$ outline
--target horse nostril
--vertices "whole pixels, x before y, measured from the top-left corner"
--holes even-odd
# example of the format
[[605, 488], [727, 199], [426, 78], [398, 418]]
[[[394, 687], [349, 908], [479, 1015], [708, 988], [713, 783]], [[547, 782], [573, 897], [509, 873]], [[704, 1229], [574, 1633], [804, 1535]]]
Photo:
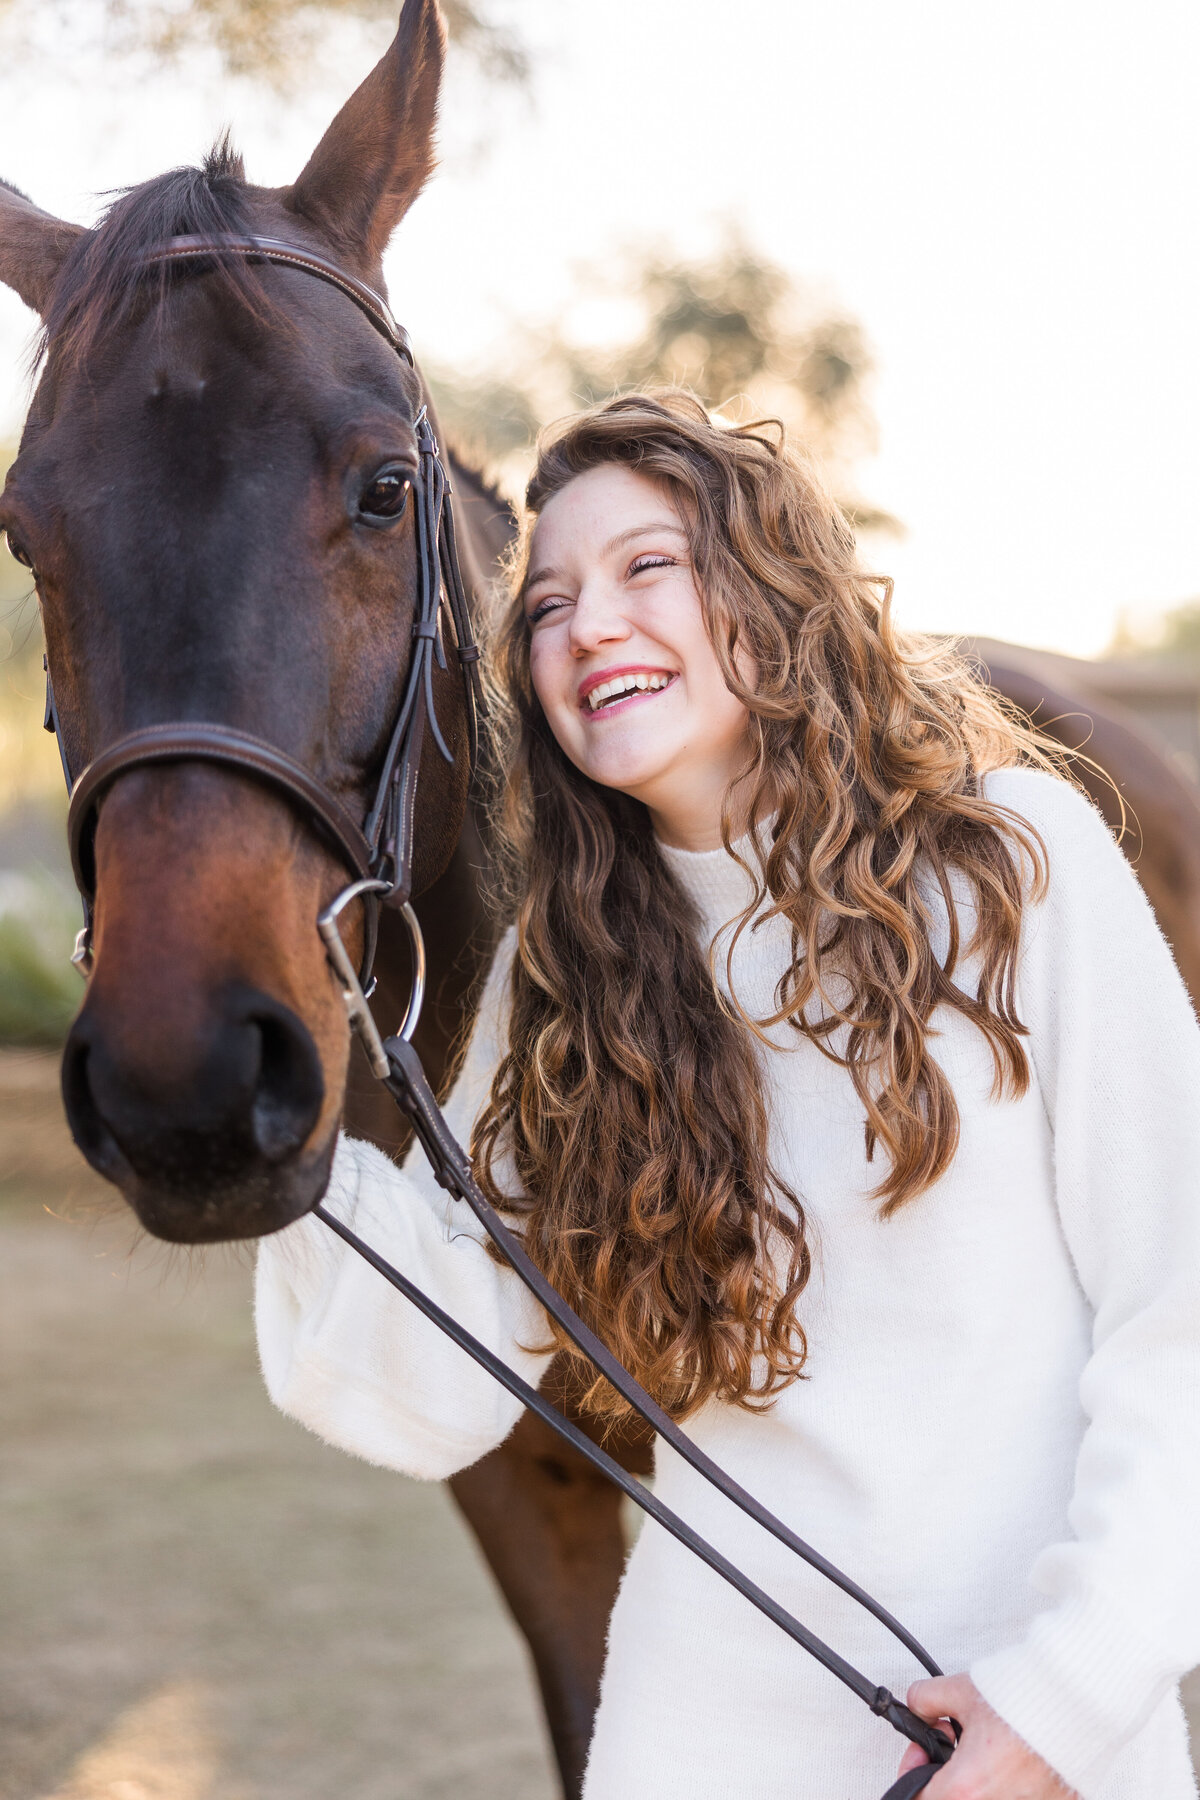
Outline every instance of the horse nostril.
[[98, 1170], [113, 1179], [119, 1179], [121, 1171], [126, 1167], [125, 1159], [97, 1104], [92, 1088], [89, 1067], [90, 1048], [77, 1024], [70, 1033], [64, 1051], [61, 1069], [61, 1087], [66, 1115], [74, 1140], [85, 1157]]
[[143, 1027], [154, 1022], [106, 1015], [94, 989], [73, 1027], [64, 1053], [62, 1075], [64, 1103], [75, 1140], [90, 1164], [121, 1186], [134, 1179], [174, 1191], [215, 1190], [268, 1165], [281, 1165], [303, 1148], [319, 1122], [324, 1100], [324, 1077], [316, 1045], [302, 1020], [285, 1005], [248, 986], [234, 986], [204, 1016], [201, 1028], [188, 1031], [177, 1022], [159, 1019], [157, 1036]]
[[257, 1083], [251, 1109], [251, 1127], [256, 1147], [267, 1162], [281, 1161], [302, 1147], [317, 1122], [324, 1096], [324, 1078], [317, 1050], [307, 1029], [288, 1009], [271, 1007], [267, 1010], [256, 1009], [246, 1023], [257, 1030], [260, 1045]]

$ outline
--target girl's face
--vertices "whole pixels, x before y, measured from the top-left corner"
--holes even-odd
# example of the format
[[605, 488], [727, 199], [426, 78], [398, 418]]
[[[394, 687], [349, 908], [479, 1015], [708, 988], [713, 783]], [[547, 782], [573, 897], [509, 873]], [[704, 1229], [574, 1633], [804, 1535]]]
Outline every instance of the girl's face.
[[572, 479], [544, 506], [533, 535], [525, 600], [533, 686], [555, 738], [568, 758], [588, 777], [646, 803], [659, 838], [683, 848], [706, 849], [719, 846], [721, 811], [727, 791], [744, 760], [749, 713], [726, 686], [705, 625], [682, 520], [661, 486], [621, 465], [605, 463]]

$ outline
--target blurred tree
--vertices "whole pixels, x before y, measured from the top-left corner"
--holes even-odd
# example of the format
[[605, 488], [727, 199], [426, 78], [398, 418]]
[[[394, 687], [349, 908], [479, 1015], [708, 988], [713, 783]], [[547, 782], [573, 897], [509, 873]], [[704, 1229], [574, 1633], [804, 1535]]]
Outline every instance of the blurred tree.
[[[43, 643], [40, 612], [29, 571], [10, 556], [5, 538], [0, 535], [0, 768], [5, 776], [0, 786], [0, 819], [11, 808], [31, 799], [59, 798], [62, 777], [52, 738], [42, 730], [42, 665]], [[15, 452], [0, 446], [0, 487]]]
[[1156, 647], [1160, 654], [1200, 655], [1200, 600], [1193, 600], [1169, 611], [1163, 617], [1161, 630]]
[[[296, 84], [324, 33], [341, 21], [396, 22], [401, 0], [185, 0], [100, 0], [107, 52], [146, 53], [157, 62], [174, 63], [196, 50], [212, 49], [230, 74], [257, 78], [283, 90]], [[523, 85], [529, 80], [529, 54], [517, 34], [491, 17], [487, 0], [441, 0], [451, 37], [490, 79]], [[18, 0], [0, 0], [0, 38], [8, 65], [29, 42], [29, 21]], [[70, 41], [91, 37], [97, 8], [87, 0], [57, 0], [56, 10]]]
[[[0, 824], [0, 1043], [49, 1044], [59, 1041], [79, 1001], [79, 982], [67, 960], [77, 924], [64, 847], [65, 795], [54, 739], [43, 731], [42, 637], [39, 610], [28, 571], [13, 560], [0, 536]], [[0, 447], [0, 486], [13, 452]]]
[[1121, 616], [1109, 650], [1110, 655], [1118, 657], [1138, 656], [1142, 655], [1200, 657], [1200, 599], [1192, 599], [1162, 613], [1148, 625], [1137, 626], [1126, 614]]
[[473, 379], [440, 366], [433, 369], [422, 365], [434, 391], [439, 420], [454, 439], [456, 449], [480, 463], [505, 469], [510, 463], [526, 460], [543, 419], [533, 392], [536, 370], [528, 370], [526, 381], [499, 379], [484, 375]]
[[[562, 326], [515, 334], [497, 358], [509, 372], [502, 382], [489, 377], [475, 383], [434, 369], [433, 384], [446, 429], [492, 462], [514, 483], [524, 478], [535, 425], [620, 389], [671, 384], [688, 386], [707, 404], [741, 419], [779, 417], [791, 439], [804, 445], [821, 461], [847, 512], [860, 528], [897, 532], [897, 521], [856, 497], [852, 466], [874, 445], [875, 427], [865, 391], [873, 364], [858, 322], [798, 286], [786, 271], [731, 232], [711, 258], [690, 262], [658, 255], [631, 256], [615, 275], [583, 271], [578, 296], [584, 302], [606, 293], [631, 303], [639, 323], [632, 335], [610, 346], [582, 343]], [[576, 307], [569, 303], [562, 315], [569, 320]]]
[[[54, 1046], [63, 1040], [81, 1000], [79, 977], [67, 958], [71, 935], [64, 931], [62, 944], [48, 944], [30, 919], [7, 913], [0, 914], [0, 1045]], [[51, 900], [61, 904], [52, 889]]]
[[[538, 424], [604, 394], [628, 387], [678, 383], [692, 388], [705, 402], [739, 418], [775, 417], [822, 462], [844, 508], [860, 528], [897, 533], [898, 521], [857, 496], [852, 467], [874, 444], [874, 421], [864, 393], [872, 362], [859, 324], [796, 285], [786, 271], [731, 232], [713, 257], [688, 261], [646, 253], [629, 255], [617, 273], [583, 272], [579, 298], [606, 292], [631, 302], [642, 323], [631, 337], [605, 348], [581, 341], [560, 326], [514, 334], [502, 350], [505, 376], [432, 370], [442, 419], [463, 446], [494, 466], [511, 485], [522, 483]], [[52, 9], [62, 22], [55, 42], [76, 41], [103, 20], [105, 49], [139, 53], [170, 64], [201, 48], [216, 52], [227, 71], [287, 88], [312, 66], [320, 37], [340, 22], [384, 22], [398, 17], [399, 0], [41, 0], [36, 16], [18, 0], [0, 0], [0, 70], [14, 66], [13, 52], [33, 19]], [[520, 37], [495, 15], [499, 0], [441, 0], [452, 38], [472, 59], [487, 82], [525, 86], [531, 78], [530, 54]]]

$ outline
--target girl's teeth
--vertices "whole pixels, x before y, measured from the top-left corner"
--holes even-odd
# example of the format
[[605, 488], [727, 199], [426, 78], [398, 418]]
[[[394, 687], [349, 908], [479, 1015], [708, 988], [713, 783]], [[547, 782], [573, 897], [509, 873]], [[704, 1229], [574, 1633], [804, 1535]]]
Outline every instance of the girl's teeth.
[[639, 673], [618, 678], [600, 684], [589, 692], [588, 699], [591, 710], [595, 711], [610, 699], [621, 698], [638, 691], [656, 691], [668, 685], [670, 677], [666, 675]]

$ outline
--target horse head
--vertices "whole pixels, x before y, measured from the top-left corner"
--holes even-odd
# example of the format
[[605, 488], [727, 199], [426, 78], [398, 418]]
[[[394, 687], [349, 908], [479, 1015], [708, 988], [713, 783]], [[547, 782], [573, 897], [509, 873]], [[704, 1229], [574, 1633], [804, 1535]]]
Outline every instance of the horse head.
[[[255, 736], [305, 768], [355, 821], [364, 818], [408, 679], [418, 587], [416, 501], [421, 378], [345, 292], [300, 270], [220, 254], [167, 264], [155, 252], [178, 235], [282, 239], [382, 293], [382, 251], [429, 175], [445, 38], [436, 0], [406, 0], [394, 44], [337, 117], [293, 186], [253, 187], [225, 141], [195, 170], [175, 170], [127, 191], [92, 232], [55, 219], [0, 184], [0, 274], [43, 318], [43, 364], [23, 438], [0, 503], [0, 527], [36, 575], [65, 759], [75, 776], [130, 733], [180, 720]], [[238, 768], [184, 758], [127, 767], [103, 789], [86, 849], [94, 895], [93, 974], [63, 1055], [63, 1094], [76, 1142], [157, 1236], [191, 1242], [257, 1235], [283, 1227], [317, 1203], [326, 1185], [345, 1089], [349, 1031], [314, 921], [350, 877], [338, 851], [279, 787]], [[466, 702], [457, 670], [433, 671], [437, 717], [454, 758], [423, 757], [414, 875], [417, 890], [441, 873], [457, 839], [467, 795]], [[361, 951], [362, 909], [346, 914], [350, 951]]]

